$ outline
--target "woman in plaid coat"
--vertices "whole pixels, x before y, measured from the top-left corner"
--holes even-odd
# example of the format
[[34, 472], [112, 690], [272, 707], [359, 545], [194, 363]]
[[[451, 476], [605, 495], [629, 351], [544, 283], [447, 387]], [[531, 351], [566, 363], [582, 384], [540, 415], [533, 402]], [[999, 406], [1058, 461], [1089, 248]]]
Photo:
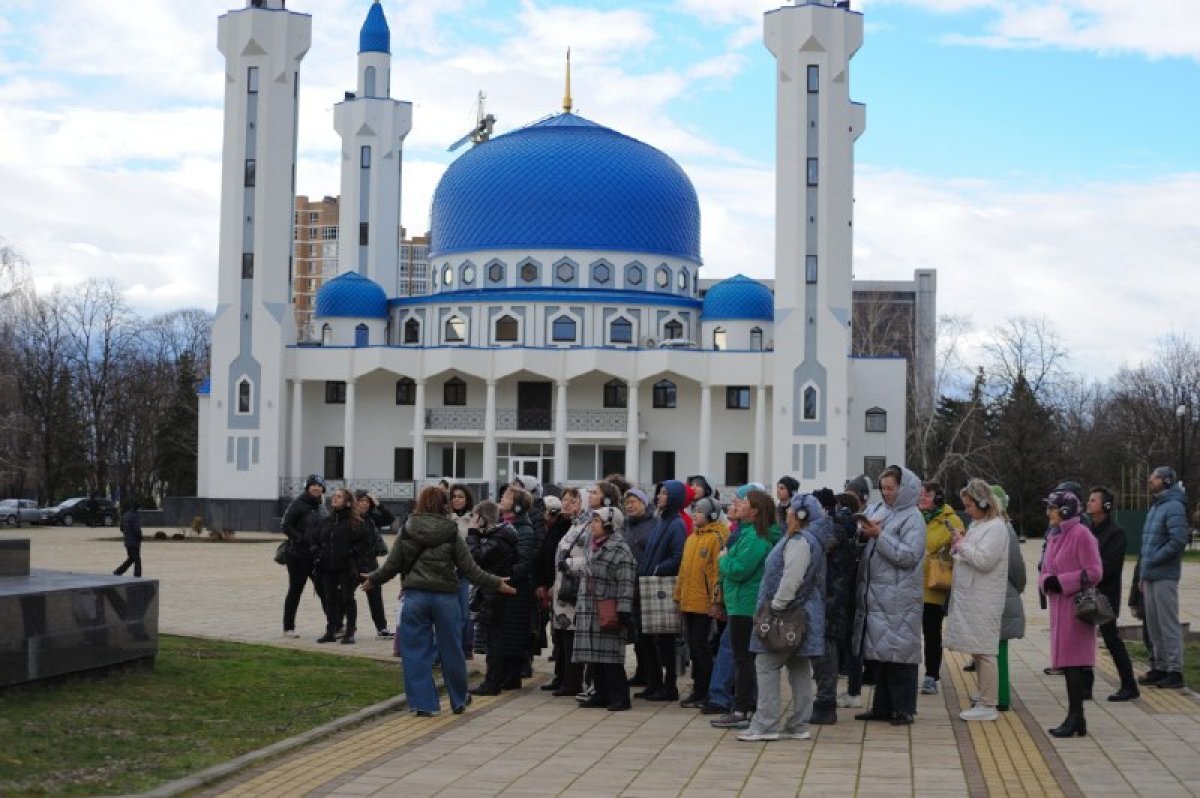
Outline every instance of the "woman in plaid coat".
[[[575, 616], [574, 663], [591, 664], [595, 687], [595, 694], [582, 705], [586, 708], [606, 707], [611, 711], [622, 711], [630, 708], [629, 688], [624, 668], [625, 647], [632, 639], [633, 624], [632, 611], [637, 579], [635, 560], [622, 534], [624, 520], [620, 511], [612, 507], [603, 507], [593, 511], [591, 527], [585, 543], [585, 565]], [[620, 624], [613, 630], [602, 630], [598, 605], [604, 599], [615, 599]]]

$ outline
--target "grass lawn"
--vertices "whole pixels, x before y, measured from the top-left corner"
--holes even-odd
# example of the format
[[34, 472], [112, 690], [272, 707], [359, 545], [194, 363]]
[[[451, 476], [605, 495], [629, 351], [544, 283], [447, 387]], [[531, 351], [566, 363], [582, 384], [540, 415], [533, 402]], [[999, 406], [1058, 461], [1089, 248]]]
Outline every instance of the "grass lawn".
[[[1187, 686], [1195, 690], [1200, 690], [1200, 643], [1192, 642], [1185, 642], [1184, 649], [1184, 681]], [[1126, 646], [1131, 656], [1145, 665], [1148, 661], [1147, 648], [1141, 643], [1127, 641]]]
[[0, 691], [0, 795], [89, 795], [139, 792], [225, 761], [394, 696], [401, 691], [399, 664], [305, 651], [168, 636], [163, 635], [154, 670], [126, 671]]

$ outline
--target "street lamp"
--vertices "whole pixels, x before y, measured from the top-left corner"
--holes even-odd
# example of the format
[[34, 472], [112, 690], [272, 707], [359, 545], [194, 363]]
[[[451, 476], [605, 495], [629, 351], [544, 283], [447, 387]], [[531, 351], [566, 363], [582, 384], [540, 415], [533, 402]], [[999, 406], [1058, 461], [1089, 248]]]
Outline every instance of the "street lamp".
[[1186, 435], [1187, 426], [1190, 422], [1188, 408], [1186, 404], [1181, 403], [1177, 407], [1175, 413], [1178, 421], [1179, 431], [1179, 482], [1186, 484], [1187, 472], [1187, 458]]

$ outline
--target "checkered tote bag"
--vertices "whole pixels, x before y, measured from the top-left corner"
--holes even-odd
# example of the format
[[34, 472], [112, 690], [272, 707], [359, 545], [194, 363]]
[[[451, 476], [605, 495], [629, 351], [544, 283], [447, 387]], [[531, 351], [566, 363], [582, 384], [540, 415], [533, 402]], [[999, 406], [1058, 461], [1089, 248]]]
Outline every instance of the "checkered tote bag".
[[639, 589], [641, 616], [641, 632], [648, 634], [677, 634], [680, 630], [680, 614], [673, 597], [676, 581], [676, 576], [641, 576], [639, 580]]

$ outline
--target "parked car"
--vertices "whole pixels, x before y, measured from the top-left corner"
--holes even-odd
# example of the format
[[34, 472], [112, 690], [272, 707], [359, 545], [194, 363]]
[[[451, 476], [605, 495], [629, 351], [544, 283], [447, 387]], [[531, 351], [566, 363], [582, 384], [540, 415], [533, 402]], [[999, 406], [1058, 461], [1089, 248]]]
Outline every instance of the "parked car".
[[66, 500], [57, 506], [45, 509], [42, 514], [42, 523], [69, 526], [79, 523], [85, 523], [90, 526], [111, 526], [116, 524], [119, 519], [119, 510], [112, 501], [104, 498], [94, 498], [80, 497]]
[[43, 512], [38, 506], [36, 501], [25, 499], [7, 499], [0, 502], [0, 522], [9, 525], [41, 523]]

